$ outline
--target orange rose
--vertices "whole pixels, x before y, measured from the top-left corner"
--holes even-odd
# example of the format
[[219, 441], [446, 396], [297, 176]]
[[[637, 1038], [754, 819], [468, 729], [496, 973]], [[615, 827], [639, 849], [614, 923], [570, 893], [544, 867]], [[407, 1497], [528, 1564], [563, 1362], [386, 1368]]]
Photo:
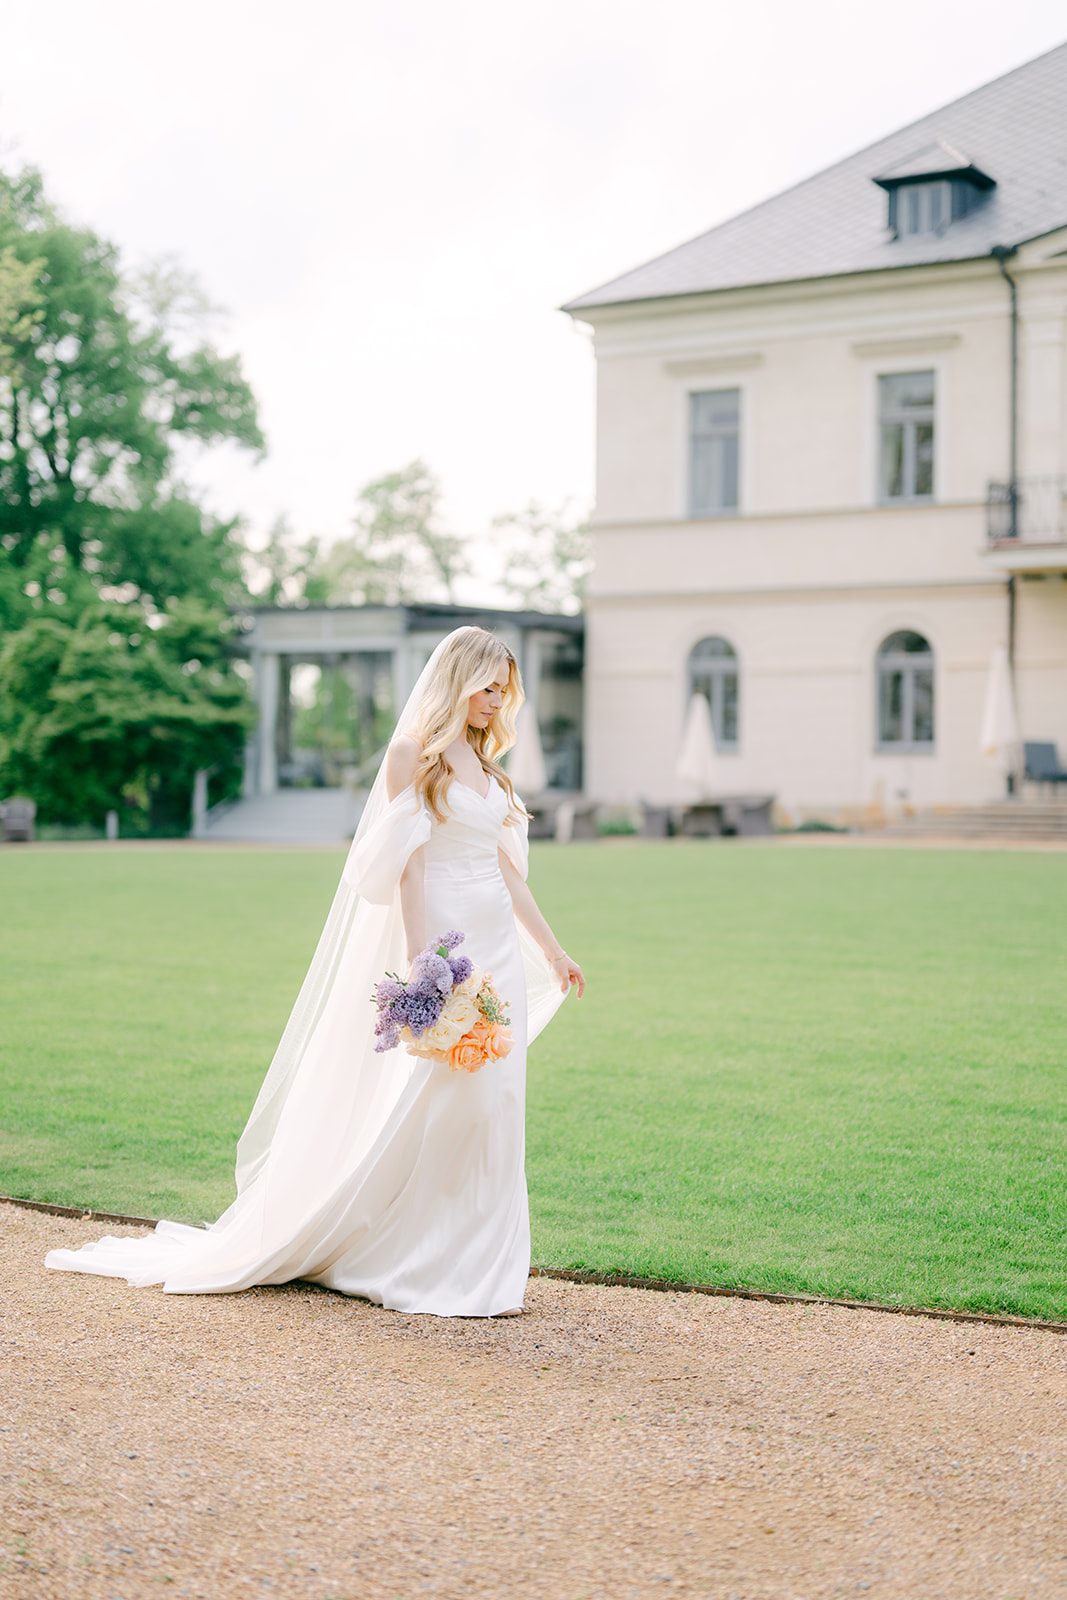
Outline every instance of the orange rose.
[[448, 1053], [448, 1061], [451, 1069], [471, 1072], [478, 1071], [486, 1058], [486, 1051], [483, 1041], [475, 1038], [472, 1031], [459, 1040]]
[[514, 1041], [510, 1029], [498, 1024], [488, 1024], [487, 1054], [494, 1060], [506, 1057], [512, 1048]]

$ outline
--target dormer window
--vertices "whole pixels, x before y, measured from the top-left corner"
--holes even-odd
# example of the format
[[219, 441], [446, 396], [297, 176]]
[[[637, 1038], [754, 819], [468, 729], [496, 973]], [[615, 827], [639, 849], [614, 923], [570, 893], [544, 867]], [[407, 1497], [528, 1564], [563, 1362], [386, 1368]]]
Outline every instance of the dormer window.
[[946, 180], [910, 185], [890, 194], [890, 225], [898, 235], [915, 235], [939, 232], [951, 217], [951, 186]]
[[874, 181], [888, 193], [887, 224], [896, 238], [940, 234], [953, 222], [967, 215], [980, 204], [986, 192], [995, 186], [995, 181], [959, 152], [941, 141], [898, 163]]

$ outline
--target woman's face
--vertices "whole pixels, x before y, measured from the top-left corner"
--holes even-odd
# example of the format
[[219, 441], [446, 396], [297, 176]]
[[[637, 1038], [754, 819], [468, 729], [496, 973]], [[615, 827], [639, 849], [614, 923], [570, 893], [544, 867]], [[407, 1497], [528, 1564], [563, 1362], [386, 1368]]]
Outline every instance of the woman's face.
[[468, 726], [484, 730], [501, 707], [504, 693], [507, 687], [507, 673], [498, 667], [496, 678], [470, 696], [466, 717]]

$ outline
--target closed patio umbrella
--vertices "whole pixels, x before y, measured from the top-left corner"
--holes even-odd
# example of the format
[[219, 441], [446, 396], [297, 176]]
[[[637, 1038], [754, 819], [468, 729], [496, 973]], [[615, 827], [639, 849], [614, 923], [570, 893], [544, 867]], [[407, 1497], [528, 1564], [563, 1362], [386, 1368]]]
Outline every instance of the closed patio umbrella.
[[547, 776], [544, 757], [536, 715], [530, 704], [526, 703], [520, 709], [516, 724], [516, 743], [509, 757], [508, 773], [515, 788], [521, 796], [533, 796], [541, 793], [547, 787]]
[[1009, 775], [1015, 773], [1020, 765], [1020, 743], [1011, 670], [1006, 649], [999, 645], [994, 651], [990, 666], [980, 737], [980, 748], [983, 755], [996, 758], [1002, 770]]
[[714, 792], [717, 781], [717, 763], [713, 730], [709, 702], [703, 693], [695, 691], [692, 695], [688, 706], [682, 740], [675, 768], [675, 776], [683, 783], [696, 790], [701, 798], [706, 798]]

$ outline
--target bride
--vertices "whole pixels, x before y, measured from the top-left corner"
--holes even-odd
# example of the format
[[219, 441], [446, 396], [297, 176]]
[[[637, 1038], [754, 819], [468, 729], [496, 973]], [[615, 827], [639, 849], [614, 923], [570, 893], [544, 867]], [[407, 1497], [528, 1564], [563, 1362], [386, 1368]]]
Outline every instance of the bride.
[[[237, 1152], [237, 1200], [206, 1230], [165, 1221], [144, 1238], [104, 1238], [77, 1251], [53, 1250], [45, 1260], [52, 1269], [102, 1274], [176, 1293], [223, 1293], [300, 1278], [407, 1313], [486, 1317], [520, 1312], [531, 1259], [523, 1144], [526, 1047], [572, 987], [584, 992], [584, 974], [558, 943], [527, 886], [527, 816], [498, 760], [514, 743], [515, 717], [524, 697], [516, 662], [502, 641], [478, 627], [462, 627], [439, 644], [410, 696], [361, 819], [322, 938]], [[460, 952], [491, 973], [496, 990], [509, 1004], [514, 1045], [506, 1057], [469, 1074], [395, 1050], [375, 1053], [372, 990], [387, 971], [400, 972], [428, 942], [453, 928], [466, 935]]]

